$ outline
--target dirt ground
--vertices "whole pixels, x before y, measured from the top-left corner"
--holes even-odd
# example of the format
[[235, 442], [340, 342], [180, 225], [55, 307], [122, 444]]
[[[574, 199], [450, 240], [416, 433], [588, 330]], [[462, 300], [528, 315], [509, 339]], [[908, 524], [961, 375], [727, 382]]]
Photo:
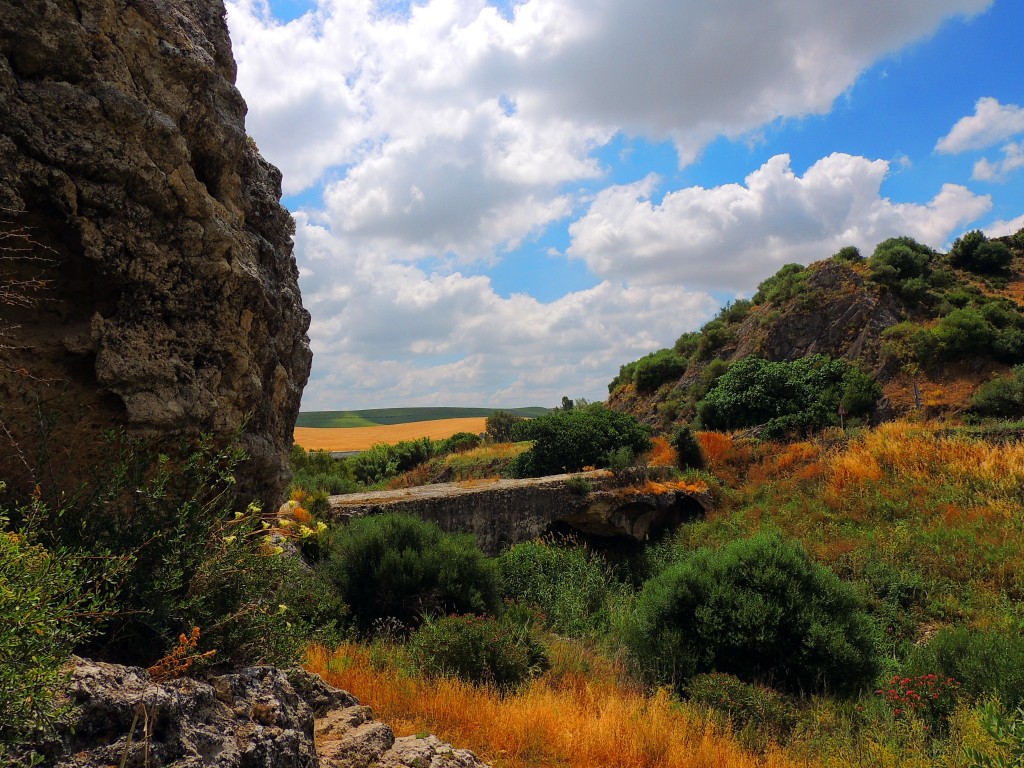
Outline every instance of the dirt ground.
[[354, 451], [366, 450], [376, 443], [394, 444], [398, 442], [424, 437], [435, 439], [443, 439], [459, 432], [470, 432], [476, 434], [484, 432], [486, 419], [482, 417], [439, 420], [367, 427], [337, 428], [294, 428], [294, 442], [307, 450]]

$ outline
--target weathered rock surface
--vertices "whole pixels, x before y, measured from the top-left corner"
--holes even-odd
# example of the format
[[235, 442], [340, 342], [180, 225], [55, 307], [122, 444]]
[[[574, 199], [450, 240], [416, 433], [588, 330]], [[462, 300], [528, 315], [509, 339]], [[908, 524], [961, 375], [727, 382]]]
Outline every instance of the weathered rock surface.
[[172, 436], [209, 432], [224, 437], [244, 428], [242, 442], [252, 458], [239, 475], [242, 494], [275, 504], [287, 478], [286, 454], [311, 359], [291, 242], [293, 219], [279, 204], [281, 174], [262, 159], [244, 129], [245, 104], [234, 86], [235, 70], [221, 0], [0, 0], [0, 235], [25, 230], [47, 265], [0, 251], [0, 282], [34, 274], [48, 281], [29, 308], [0, 302], [0, 327], [5, 347], [0, 373], [0, 414], [24, 446], [38, 429], [38, 412], [58, 414], [55, 445], [76, 451], [79, 466], [101, 430], [121, 425], [134, 434]]
[[577, 533], [600, 537], [620, 537], [642, 542], [668, 528], [702, 517], [712, 504], [706, 490], [670, 480], [670, 472], [654, 467], [634, 476], [604, 470], [526, 479], [502, 479], [434, 484], [407, 489], [341, 495], [329, 497], [332, 518], [345, 522], [354, 517], [399, 511], [436, 523], [442, 530], [452, 533], [472, 533], [483, 551], [494, 555], [513, 545], [568, 528]]
[[186, 678], [156, 684], [144, 669], [75, 659], [68, 695], [74, 709], [53, 742], [43, 747], [48, 764], [61, 768], [98, 768], [111, 765], [188, 768], [368, 768], [372, 766], [419, 768], [488, 768], [469, 751], [455, 749], [434, 737], [396, 739], [390, 727], [373, 719], [371, 711], [346, 692], [329, 687], [322, 679], [306, 671], [256, 667], [202, 681]]

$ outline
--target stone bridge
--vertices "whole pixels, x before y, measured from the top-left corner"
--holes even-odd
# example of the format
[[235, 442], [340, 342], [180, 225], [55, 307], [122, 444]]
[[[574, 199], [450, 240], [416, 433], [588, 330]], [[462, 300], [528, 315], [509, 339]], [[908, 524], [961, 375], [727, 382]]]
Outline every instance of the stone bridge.
[[333, 496], [329, 498], [332, 519], [343, 521], [359, 516], [401, 511], [433, 522], [445, 531], [473, 533], [484, 551], [492, 555], [512, 545], [568, 528], [589, 536], [620, 537], [642, 542], [664, 530], [703, 516], [710, 506], [710, 497], [705, 486], [687, 484], [671, 478], [668, 468], [653, 468], [616, 473], [606, 470], [524, 479], [490, 479], [428, 485], [404, 489]]

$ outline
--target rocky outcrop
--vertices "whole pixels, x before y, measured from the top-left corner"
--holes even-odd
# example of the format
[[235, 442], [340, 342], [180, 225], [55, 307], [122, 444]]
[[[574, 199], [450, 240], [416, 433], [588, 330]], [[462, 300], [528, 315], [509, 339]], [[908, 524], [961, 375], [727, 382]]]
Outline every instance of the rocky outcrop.
[[[76, 467], [89, 460], [99, 431], [119, 426], [136, 435], [180, 436], [206, 432], [225, 438], [240, 431], [250, 460], [239, 474], [241, 494], [275, 504], [287, 479], [287, 451], [311, 359], [291, 242], [293, 219], [279, 204], [281, 174], [262, 159], [244, 129], [245, 104], [234, 86], [235, 70], [221, 0], [0, 0], [0, 279], [8, 286], [23, 285], [26, 277], [45, 281], [21, 307], [0, 299], [0, 343], [6, 347], [0, 367], [0, 416], [23, 451], [53, 414], [50, 450], [74, 450]], [[0, 458], [15, 455], [6, 444]]]
[[143, 669], [75, 659], [67, 694], [72, 710], [51, 742], [40, 747], [47, 764], [62, 768], [97, 768], [113, 765], [153, 768], [364, 768], [375, 766], [394, 768], [488, 768], [469, 751], [455, 749], [434, 737], [396, 739], [390, 727], [373, 719], [372, 712], [348, 693], [329, 687], [322, 679], [301, 669], [283, 671], [268, 667], [255, 667], [203, 681], [186, 678], [158, 683]]
[[518, 543], [532, 540], [551, 532], [566, 532], [604, 538], [620, 538], [641, 542], [677, 525], [703, 517], [712, 503], [706, 487], [691, 486], [671, 478], [671, 470], [654, 467], [632, 473], [616, 473], [606, 470], [523, 479], [498, 479], [434, 484], [406, 489], [330, 496], [329, 501], [332, 519], [345, 522], [354, 517], [400, 511], [435, 523], [446, 533], [473, 533], [481, 550], [492, 555]]

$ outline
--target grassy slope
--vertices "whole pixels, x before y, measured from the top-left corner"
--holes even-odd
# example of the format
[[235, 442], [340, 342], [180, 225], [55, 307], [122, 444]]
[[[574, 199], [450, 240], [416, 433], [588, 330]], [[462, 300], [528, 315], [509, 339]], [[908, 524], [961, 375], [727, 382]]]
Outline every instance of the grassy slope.
[[[1020, 576], [1024, 571], [1024, 523], [1019, 500], [1024, 497], [1024, 442], [987, 442], [975, 431], [938, 424], [896, 422], [871, 430], [830, 430], [810, 440], [787, 444], [754, 443], [711, 432], [698, 433], [717, 505], [705, 521], [681, 527], [669, 544], [669, 560], [699, 546], [715, 546], [769, 528], [800, 541], [813, 558], [860, 584], [884, 630], [885, 677], [898, 671], [914, 643], [922, 643], [941, 626], [970, 626], [1012, 630], [1024, 624]], [[473, 748], [497, 766], [583, 765], [650, 766], [751, 764], [735, 737], [709, 726], [704, 711], [684, 703], [665, 710], [658, 696], [646, 696], [624, 676], [610, 675], [598, 649], [617, 657], [615, 636], [591, 639], [576, 661], [561, 659], [565, 646], [556, 647], [554, 670], [514, 697], [418, 679], [401, 661], [401, 648], [387, 664], [363, 662], [368, 651], [357, 645], [310, 657], [310, 665], [351, 690], [408, 733], [430, 730]], [[895, 713], [870, 689], [849, 701], [820, 696], [798, 703], [798, 726], [781, 753], [769, 747], [761, 765], [854, 766], [967, 766], [964, 747], [994, 748], [981, 732], [977, 711], [965, 700], [950, 721], [950, 734], [936, 740], [918, 722]], [[650, 719], [659, 724], [653, 731], [637, 727]], [[676, 743], [688, 748], [668, 756]]]
[[507, 409], [459, 407], [408, 407], [346, 411], [314, 411], [300, 413], [296, 423], [296, 427], [323, 428], [347, 428], [380, 425], [390, 425], [416, 422], [463, 418], [486, 417], [498, 410], [505, 410], [518, 416], [535, 417], [546, 413], [551, 409], [540, 407], [528, 407]]

